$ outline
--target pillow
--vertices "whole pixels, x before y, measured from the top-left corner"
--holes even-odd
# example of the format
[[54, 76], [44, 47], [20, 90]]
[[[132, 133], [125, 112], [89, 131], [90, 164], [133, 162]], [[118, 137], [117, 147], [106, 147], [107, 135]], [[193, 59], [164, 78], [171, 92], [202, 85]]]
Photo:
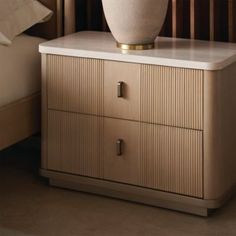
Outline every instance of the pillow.
[[10, 45], [15, 37], [31, 27], [32, 26], [38, 23], [44, 22], [50, 19], [53, 13], [39, 2], [36, 0], [0, 0], [0, 44]]

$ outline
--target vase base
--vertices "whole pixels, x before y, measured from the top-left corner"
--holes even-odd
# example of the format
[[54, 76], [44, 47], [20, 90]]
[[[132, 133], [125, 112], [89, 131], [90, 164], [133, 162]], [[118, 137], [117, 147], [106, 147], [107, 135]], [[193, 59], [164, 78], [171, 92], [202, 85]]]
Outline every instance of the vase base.
[[156, 46], [155, 45], [154, 43], [144, 44], [128, 44], [118, 43], [117, 41], [117, 47], [123, 50], [145, 50], [152, 49]]

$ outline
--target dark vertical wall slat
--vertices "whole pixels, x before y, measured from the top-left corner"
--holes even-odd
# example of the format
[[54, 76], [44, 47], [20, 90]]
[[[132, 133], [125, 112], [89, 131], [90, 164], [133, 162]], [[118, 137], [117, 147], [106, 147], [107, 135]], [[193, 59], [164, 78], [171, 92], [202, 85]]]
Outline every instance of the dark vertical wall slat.
[[182, 37], [183, 35], [183, 24], [184, 26], [183, 17], [184, 14], [183, 9], [183, 0], [172, 0], [172, 36], [175, 37]]
[[189, 38], [190, 36], [190, 1], [188, 0], [172, 0], [172, 36], [174, 37]]
[[98, 30], [102, 31], [107, 29], [107, 27], [105, 23], [104, 24], [102, 4], [100, 0], [76, 0], [76, 13], [77, 28], [76, 26], [77, 31], [88, 30]]
[[169, 3], [166, 19], [162, 29], [160, 33], [160, 36], [172, 37], [172, 3], [170, 0]]
[[108, 27], [104, 13], [103, 12], [102, 19], [102, 30], [107, 32], [108, 30], [109, 32], [109, 27]]
[[190, 38], [190, 1], [188, 0], [183, 0], [183, 38]]
[[210, 36], [210, 18], [209, 16], [210, 4], [209, 0], [191, 0], [190, 10], [191, 24], [191, 38], [196, 39], [200, 39], [209, 40]]
[[86, 1], [82, 0], [76, 0], [76, 30], [79, 31], [87, 30], [87, 21], [88, 21], [87, 17], [87, 13], [86, 9], [87, 9]]
[[236, 42], [236, 1], [234, 0], [229, 0], [228, 11], [228, 19], [229, 25], [228, 23], [229, 37], [229, 41], [232, 42]]
[[213, 24], [212, 22], [213, 32], [212, 39], [216, 41], [228, 41], [228, 18], [228, 7], [229, 1], [227, 0], [221, 1], [223, 0], [213, 0], [212, 5], [213, 5], [211, 9], [213, 12], [212, 11], [213, 19]]
[[[92, 30], [92, 21], [93, 17], [92, 16], [92, 12], [94, 8], [94, 5], [93, 5], [91, 0], [87, 0], [86, 6], [87, 22], [87, 28], [88, 30]], [[98, 18], [97, 20], [99, 20]]]
[[210, 20], [209, 16], [210, 4], [209, 0], [198, 0], [196, 4], [196, 10], [195, 8], [196, 13], [195, 18], [196, 16], [196, 25], [195, 38], [198, 39], [209, 40], [210, 38]]
[[[225, 41], [236, 42], [236, 0], [170, 0], [166, 20], [160, 34], [161, 36], [190, 38], [208, 40]], [[101, 0], [76, 0], [77, 26], [77, 31], [86, 30], [93, 30], [110, 31], [104, 16], [102, 8]]]

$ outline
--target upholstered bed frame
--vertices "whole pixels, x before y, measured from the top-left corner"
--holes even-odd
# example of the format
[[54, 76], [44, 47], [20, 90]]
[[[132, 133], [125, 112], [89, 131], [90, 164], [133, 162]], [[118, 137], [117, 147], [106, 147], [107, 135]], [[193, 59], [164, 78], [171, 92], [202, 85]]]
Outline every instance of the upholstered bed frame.
[[[8, 105], [0, 108], [0, 150], [10, 146], [40, 131], [40, 120], [41, 114], [40, 109], [41, 98], [40, 93], [37, 93]], [[62, 14], [63, 0], [40, 0], [44, 5], [54, 11], [54, 15], [50, 21], [46, 23], [35, 26], [27, 32], [32, 35], [42, 37], [46, 39], [50, 39], [58, 37], [62, 34]]]

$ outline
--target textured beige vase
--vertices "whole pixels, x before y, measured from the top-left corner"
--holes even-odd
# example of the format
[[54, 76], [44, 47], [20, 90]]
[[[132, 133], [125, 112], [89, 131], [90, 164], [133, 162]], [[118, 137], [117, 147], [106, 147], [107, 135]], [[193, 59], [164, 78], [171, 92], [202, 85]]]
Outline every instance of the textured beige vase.
[[155, 39], [158, 35], [164, 23], [167, 11], [168, 5], [169, 0], [102, 0], [104, 12], [109, 26], [112, 33], [118, 43], [118, 46], [129, 49], [139, 49], [148, 48], [152, 47]]

